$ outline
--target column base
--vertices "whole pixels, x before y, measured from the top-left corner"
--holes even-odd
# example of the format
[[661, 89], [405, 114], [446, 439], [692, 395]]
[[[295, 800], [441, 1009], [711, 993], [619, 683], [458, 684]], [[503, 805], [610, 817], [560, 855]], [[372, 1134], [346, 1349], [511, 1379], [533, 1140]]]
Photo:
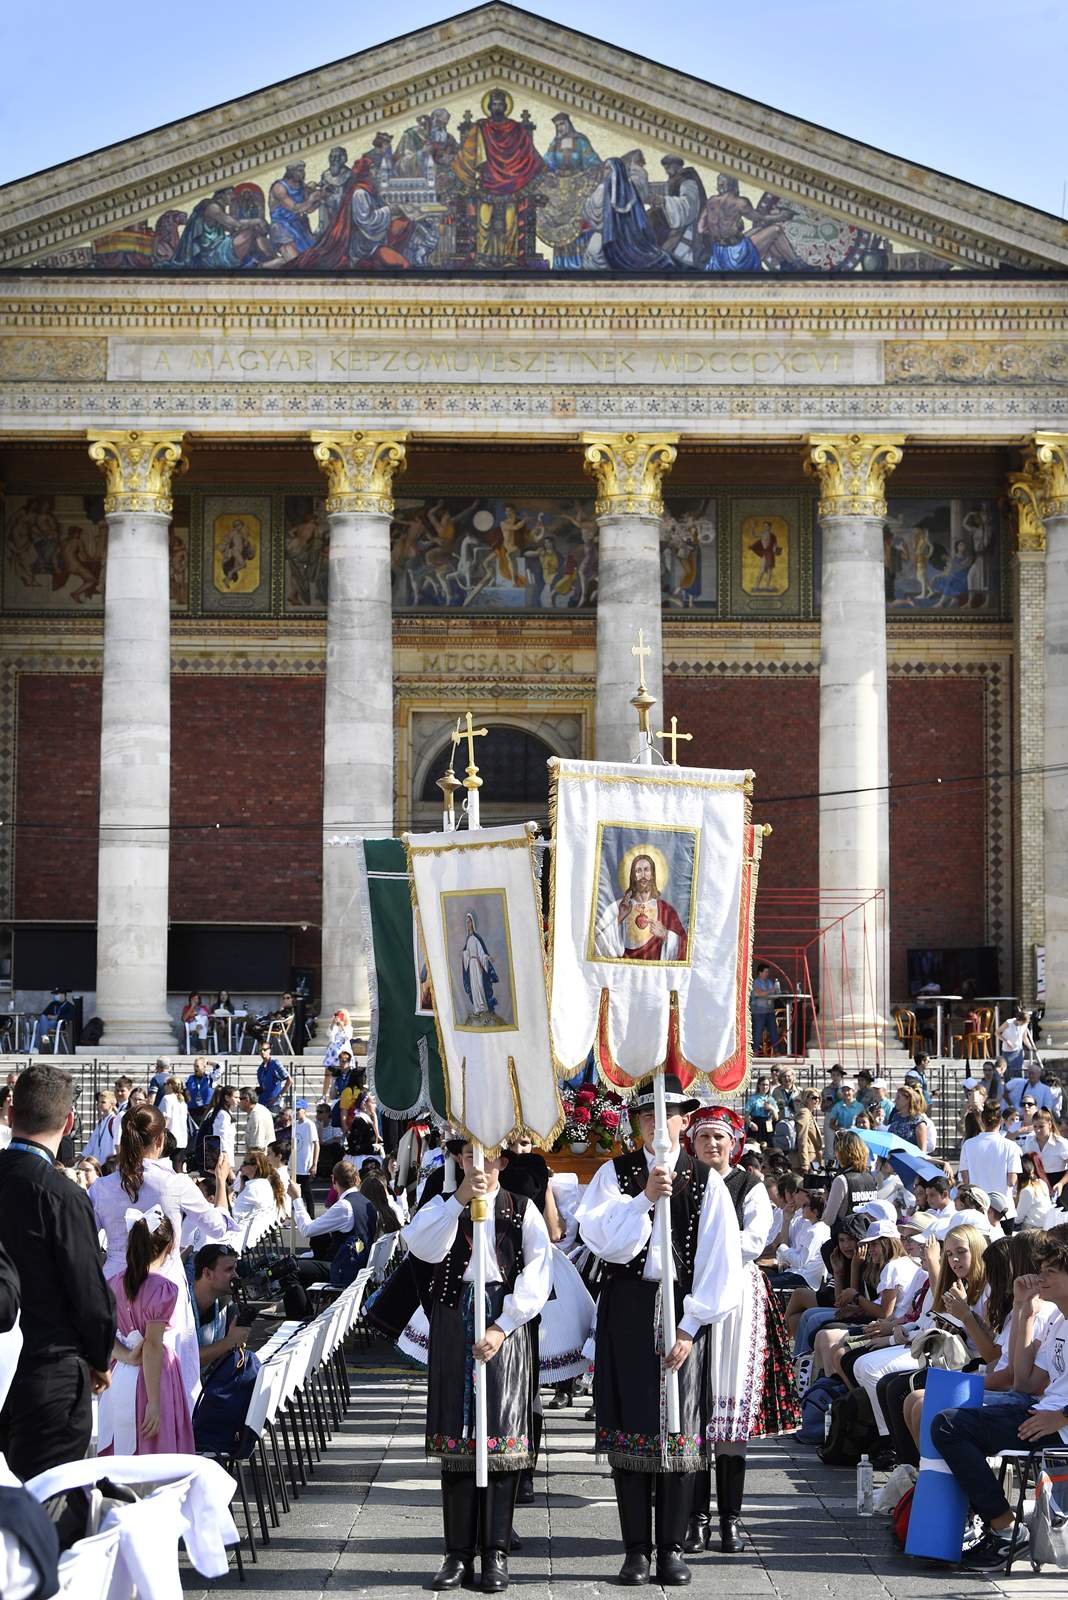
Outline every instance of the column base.
[[169, 1018], [154, 1018], [111, 1020], [104, 1016], [105, 1027], [101, 1043], [94, 1053], [99, 1056], [114, 1056], [176, 1055], [178, 1048], [178, 1039]]

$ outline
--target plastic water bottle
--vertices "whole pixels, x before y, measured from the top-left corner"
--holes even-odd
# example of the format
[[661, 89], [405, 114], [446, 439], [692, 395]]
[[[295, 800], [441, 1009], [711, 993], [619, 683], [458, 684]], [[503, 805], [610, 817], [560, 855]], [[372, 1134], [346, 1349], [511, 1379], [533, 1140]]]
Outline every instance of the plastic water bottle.
[[859, 1516], [869, 1517], [874, 1515], [874, 1475], [872, 1465], [867, 1455], [863, 1454], [857, 1467], [856, 1490], [856, 1509]]

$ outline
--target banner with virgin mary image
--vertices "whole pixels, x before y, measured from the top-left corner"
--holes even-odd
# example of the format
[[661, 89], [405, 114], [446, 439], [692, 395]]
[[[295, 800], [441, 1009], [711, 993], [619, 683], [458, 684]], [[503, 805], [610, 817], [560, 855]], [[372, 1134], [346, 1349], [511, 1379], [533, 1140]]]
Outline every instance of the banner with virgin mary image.
[[568, 1071], [578, 1070], [593, 1046], [600, 1074], [621, 1089], [663, 1067], [688, 1082], [701, 1073], [722, 1091], [738, 1088], [747, 1076], [749, 1055], [748, 1002], [757, 871], [764, 829], [751, 824], [752, 772], [555, 760], [550, 762], [554, 842], [551, 895], [551, 1025], [554, 1053]]
[[536, 826], [531, 823], [466, 832], [408, 834], [404, 841], [444, 1072], [447, 1121], [493, 1154], [511, 1139], [525, 1133], [538, 1145], [548, 1147], [561, 1130], [563, 1117], [550, 1043], [546, 964], [536, 854]]

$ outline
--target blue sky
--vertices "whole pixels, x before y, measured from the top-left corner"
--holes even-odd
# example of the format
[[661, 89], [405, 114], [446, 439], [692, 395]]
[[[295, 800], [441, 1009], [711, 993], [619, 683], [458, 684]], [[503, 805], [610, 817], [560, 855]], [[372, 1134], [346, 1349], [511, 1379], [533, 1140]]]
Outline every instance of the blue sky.
[[[1060, 215], [1068, 171], [1068, 144], [1064, 137], [1065, 8], [1061, 0], [896, 0], [891, 8], [848, 0], [754, 0], [728, 7], [703, 0], [587, 0], [585, 7], [538, 0], [527, 9], [858, 139]], [[280, 0], [188, 0], [165, 6], [110, 0], [104, 9], [69, 0], [8, 1], [0, 25], [0, 45], [7, 68], [0, 108], [0, 183], [15, 179], [455, 14], [464, 5], [436, 0], [394, 0], [389, 6], [351, 8], [321, 0], [282, 4]]]

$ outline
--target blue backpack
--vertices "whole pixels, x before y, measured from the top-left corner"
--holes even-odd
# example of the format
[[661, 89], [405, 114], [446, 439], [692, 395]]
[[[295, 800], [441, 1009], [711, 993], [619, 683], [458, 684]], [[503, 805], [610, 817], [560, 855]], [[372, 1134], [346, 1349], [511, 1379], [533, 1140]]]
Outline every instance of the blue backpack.
[[255, 1447], [256, 1438], [244, 1424], [261, 1365], [259, 1358], [246, 1350], [234, 1350], [226, 1354], [203, 1375], [201, 1393], [195, 1405], [192, 1418], [195, 1446], [198, 1453], [223, 1458], [247, 1458]]
[[801, 1400], [802, 1425], [795, 1437], [801, 1442], [812, 1445], [822, 1446], [825, 1440], [826, 1426], [825, 1418], [836, 1400], [849, 1392], [845, 1383], [838, 1376], [826, 1375], [816, 1380], [808, 1389]]

